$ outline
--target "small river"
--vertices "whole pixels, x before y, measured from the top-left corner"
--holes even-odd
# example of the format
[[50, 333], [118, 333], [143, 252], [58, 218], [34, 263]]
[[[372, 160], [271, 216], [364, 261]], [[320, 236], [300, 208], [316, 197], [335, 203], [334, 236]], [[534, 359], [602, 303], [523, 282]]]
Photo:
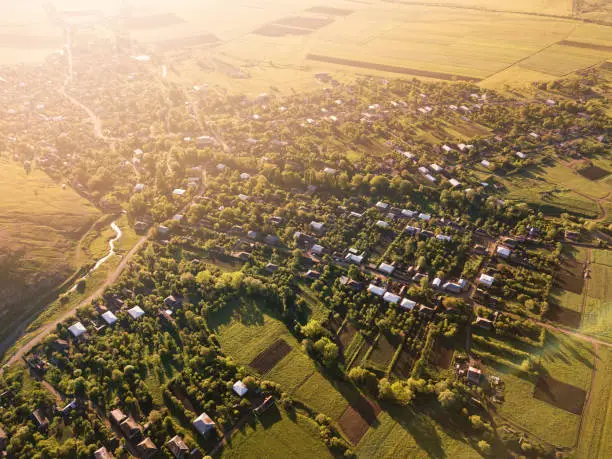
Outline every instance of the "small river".
[[112, 256], [115, 254], [115, 243], [122, 237], [122, 232], [116, 222], [112, 222], [110, 226], [115, 231], [116, 235], [115, 237], [109, 240], [109, 252], [103, 257], [98, 260], [93, 267], [89, 270], [87, 274], [78, 280], [71, 288], [68, 292], [72, 292], [76, 290], [78, 282], [83, 279], [86, 279], [90, 274], [96, 270], [103, 264]]

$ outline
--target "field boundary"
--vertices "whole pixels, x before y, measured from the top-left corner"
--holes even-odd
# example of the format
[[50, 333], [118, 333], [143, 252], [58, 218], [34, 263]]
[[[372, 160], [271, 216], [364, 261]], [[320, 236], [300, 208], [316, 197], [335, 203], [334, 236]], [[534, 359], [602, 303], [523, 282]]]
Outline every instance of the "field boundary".
[[361, 61], [308, 53], [305, 60], [309, 60], [334, 64], [361, 68], [401, 74], [418, 76], [428, 78], [432, 78], [451, 81], [456, 80], [478, 83], [483, 80], [480, 78], [470, 77], [461, 75], [430, 71], [410, 68], [386, 64], [379, 64], [371, 62]]

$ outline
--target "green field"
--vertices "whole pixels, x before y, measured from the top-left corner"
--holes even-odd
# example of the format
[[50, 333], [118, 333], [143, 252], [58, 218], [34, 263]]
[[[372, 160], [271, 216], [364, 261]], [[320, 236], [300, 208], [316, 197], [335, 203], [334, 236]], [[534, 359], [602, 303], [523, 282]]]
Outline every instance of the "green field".
[[321, 458], [329, 458], [333, 457], [319, 436], [318, 427], [312, 420], [299, 415], [295, 421], [286, 417], [282, 410], [278, 411], [271, 410], [263, 416], [264, 422], [253, 425], [248, 425], [237, 432], [228, 442], [220, 454], [220, 458], [285, 458], [289, 457], [300, 458], [314, 457]]
[[348, 401], [316, 368], [314, 362], [302, 351], [297, 342], [282, 322], [261, 311], [257, 305], [251, 303], [231, 306], [209, 317], [209, 325], [218, 337], [224, 352], [242, 365], [247, 365], [259, 354], [264, 351], [280, 337], [294, 348], [289, 354], [284, 357], [278, 364], [262, 377], [269, 379], [281, 384], [282, 388], [294, 397], [316, 410], [324, 413], [333, 418], [339, 417], [348, 406]]
[[[29, 303], [30, 307], [23, 307], [24, 303], [53, 289], [69, 277], [77, 268], [76, 250], [81, 237], [100, 214], [98, 210], [69, 187], [63, 190], [61, 184], [53, 181], [42, 171], [35, 169], [28, 175], [21, 164], [0, 158], [0, 192], [2, 196], [0, 203], [0, 254], [0, 270], [5, 273], [0, 277], [0, 293], [3, 299], [0, 303], [0, 341], [17, 324], [38, 311], [41, 305]], [[21, 304], [16, 314], [15, 304]]]
[[[499, 376], [505, 384], [505, 401], [498, 409], [498, 413], [504, 418], [516, 423], [534, 435], [552, 444], [562, 447], [573, 447], [576, 443], [580, 421], [580, 416], [533, 397], [536, 382], [521, 374], [514, 365], [520, 365], [522, 357], [517, 355], [511, 365], [499, 363], [490, 363], [487, 372]], [[549, 333], [546, 346], [542, 351], [530, 350], [534, 357], [540, 361], [547, 374], [557, 380], [588, 392], [591, 378], [593, 361], [593, 349], [590, 344], [573, 339], [563, 334]]]
[[411, 409], [397, 408], [386, 412], [381, 412], [378, 418], [378, 423], [370, 429], [361, 440], [356, 448], [357, 456], [363, 458], [421, 458], [434, 457], [463, 458], [481, 458], [480, 454], [469, 445], [461, 433], [457, 432], [448, 432], [438, 423], [422, 413], [416, 412]]
[[597, 353], [599, 358], [597, 362], [597, 371], [593, 381], [591, 396], [586, 416], [583, 422], [579, 441], [576, 452], [576, 457], [582, 457], [595, 459], [612, 457], [612, 386], [609, 382], [612, 378], [612, 349], [599, 346]]
[[585, 308], [581, 331], [588, 334], [597, 336], [608, 340], [612, 342], [612, 293], [609, 283], [612, 278], [612, 251], [593, 249], [591, 252], [591, 277], [588, 283], [588, 288], [586, 292]]

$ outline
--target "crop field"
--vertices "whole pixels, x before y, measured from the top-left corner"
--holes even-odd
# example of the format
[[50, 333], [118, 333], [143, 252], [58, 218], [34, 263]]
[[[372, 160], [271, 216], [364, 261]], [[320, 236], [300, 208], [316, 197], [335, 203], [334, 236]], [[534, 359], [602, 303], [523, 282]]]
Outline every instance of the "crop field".
[[25, 302], [32, 299], [33, 295], [41, 295], [62, 283], [77, 268], [76, 251], [80, 238], [100, 215], [98, 210], [70, 188], [62, 189], [61, 184], [56, 183], [43, 172], [36, 169], [27, 175], [22, 165], [11, 161], [0, 160], [0, 191], [3, 197], [0, 204], [0, 273], [0, 291], [3, 299], [0, 303], [0, 339], [25, 317], [32, 316], [37, 306], [31, 303], [29, 308], [24, 306]]
[[594, 335], [612, 342], [612, 293], [610, 289], [609, 283], [612, 277], [612, 266], [610, 265], [612, 258], [612, 252], [607, 250], [593, 249], [591, 252], [591, 275], [586, 293], [584, 314], [581, 331], [588, 334]]
[[225, 458], [257, 457], [262, 458], [283, 458], [290, 457], [299, 458], [306, 457], [329, 458], [333, 457], [325, 445], [320, 439], [316, 423], [308, 418], [298, 415], [295, 421], [290, 419], [280, 410], [271, 410], [262, 417], [262, 423], [250, 424], [236, 433], [222, 450], [220, 457]]
[[[572, 447], [576, 441], [581, 417], [564, 408], [571, 407], [575, 413], [584, 405], [583, 392], [588, 391], [591, 377], [594, 358], [592, 345], [558, 333], [549, 333], [544, 350], [532, 349], [528, 352], [539, 358], [544, 368], [542, 376], [548, 378], [547, 400], [536, 391], [538, 382], [527, 378], [518, 368], [523, 357], [521, 353], [513, 357], [507, 357], [497, 362], [489, 362], [487, 373], [500, 376], [505, 385], [505, 402], [496, 409], [502, 416], [520, 425], [548, 442], [559, 446]], [[563, 398], [562, 392], [566, 394], [572, 394], [571, 399]], [[501, 340], [491, 339], [487, 341], [494, 344]], [[550, 385], [550, 381], [558, 381], [558, 385]], [[545, 384], [540, 381], [540, 388], [544, 389]], [[514, 346], [511, 342], [506, 345]], [[550, 403], [555, 400], [559, 403]]]

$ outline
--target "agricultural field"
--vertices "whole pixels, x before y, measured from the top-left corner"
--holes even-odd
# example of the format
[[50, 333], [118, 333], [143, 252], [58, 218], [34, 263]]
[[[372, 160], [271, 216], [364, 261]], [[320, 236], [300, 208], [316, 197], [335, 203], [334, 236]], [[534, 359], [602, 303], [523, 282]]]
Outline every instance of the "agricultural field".
[[5, 334], [25, 318], [37, 312], [38, 305], [30, 303], [28, 308], [24, 306], [25, 302], [56, 287], [67, 279], [78, 268], [78, 261], [75, 256], [79, 240], [100, 215], [98, 210], [69, 187], [64, 190], [60, 184], [53, 181], [43, 172], [35, 168], [28, 175], [21, 164], [0, 159], [0, 191], [2, 195], [0, 218], [0, 250], [2, 254], [0, 265], [2, 273], [0, 287], [1, 297], [5, 299], [0, 304], [0, 320], [4, 325], [0, 331], [0, 342]]
[[266, 378], [281, 384], [283, 389], [302, 402], [336, 419], [344, 412], [348, 405], [346, 398], [316, 368], [313, 362], [299, 347], [297, 342], [282, 322], [261, 311], [255, 303], [243, 304], [225, 309], [209, 317], [209, 326], [218, 337], [223, 350], [240, 364], [249, 366]]
[[612, 430], [610, 419], [612, 411], [612, 386], [610, 382], [612, 375], [612, 350], [599, 345], [597, 352], [597, 371], [594, 377], [590, 398], [585, 418], [583, 422], [580, 436], [576, 451], [576, 457], [601, 458], [611, 457], [612, 453]]
[[[286, 414], [278, 410], [271, 410], [265, 416], [261, 424], [249, 424], [235, 434], [223, 449], [219, 457], [224, 458], [241, 458], [245, 457], [280, 458], [292, 457], [297, 458], [306, 457], [329, 458], [334, 457], [320, 440], [317, 425], [311, 420], [300, 415], [294, 420], [288, 418]], [[270, 425], [266, 424], [266, 418], [272, 418], [268, 420]]]
[[[496, 359], [496, 362], [487, 362], [487, 373], [499, 376], [505, 385], [505, 401], [495, 409], [501, 417], [519, 425], [529, 432], [550, 443], [562, 447], [572, 447], [576, 444], [579, 426], [591, 380], [594, 357], [592, 345], [557, 333], [549, 333], [544, 349], [528, 348], [520, 352], [504, 352], [504, 358]], [[533, 355], [541, 364], [543, 369], [539, 377], [535, 381], [524, 374], [519, 368], [526, 355]], [[488, 337], [485, 351], [493, 346], [499, 349], [506, 349], [499, 346], [510, 346], [518, 348], [517, 344]], [[481, 348], [481, 343], [476, 343], [476, 352]]]

